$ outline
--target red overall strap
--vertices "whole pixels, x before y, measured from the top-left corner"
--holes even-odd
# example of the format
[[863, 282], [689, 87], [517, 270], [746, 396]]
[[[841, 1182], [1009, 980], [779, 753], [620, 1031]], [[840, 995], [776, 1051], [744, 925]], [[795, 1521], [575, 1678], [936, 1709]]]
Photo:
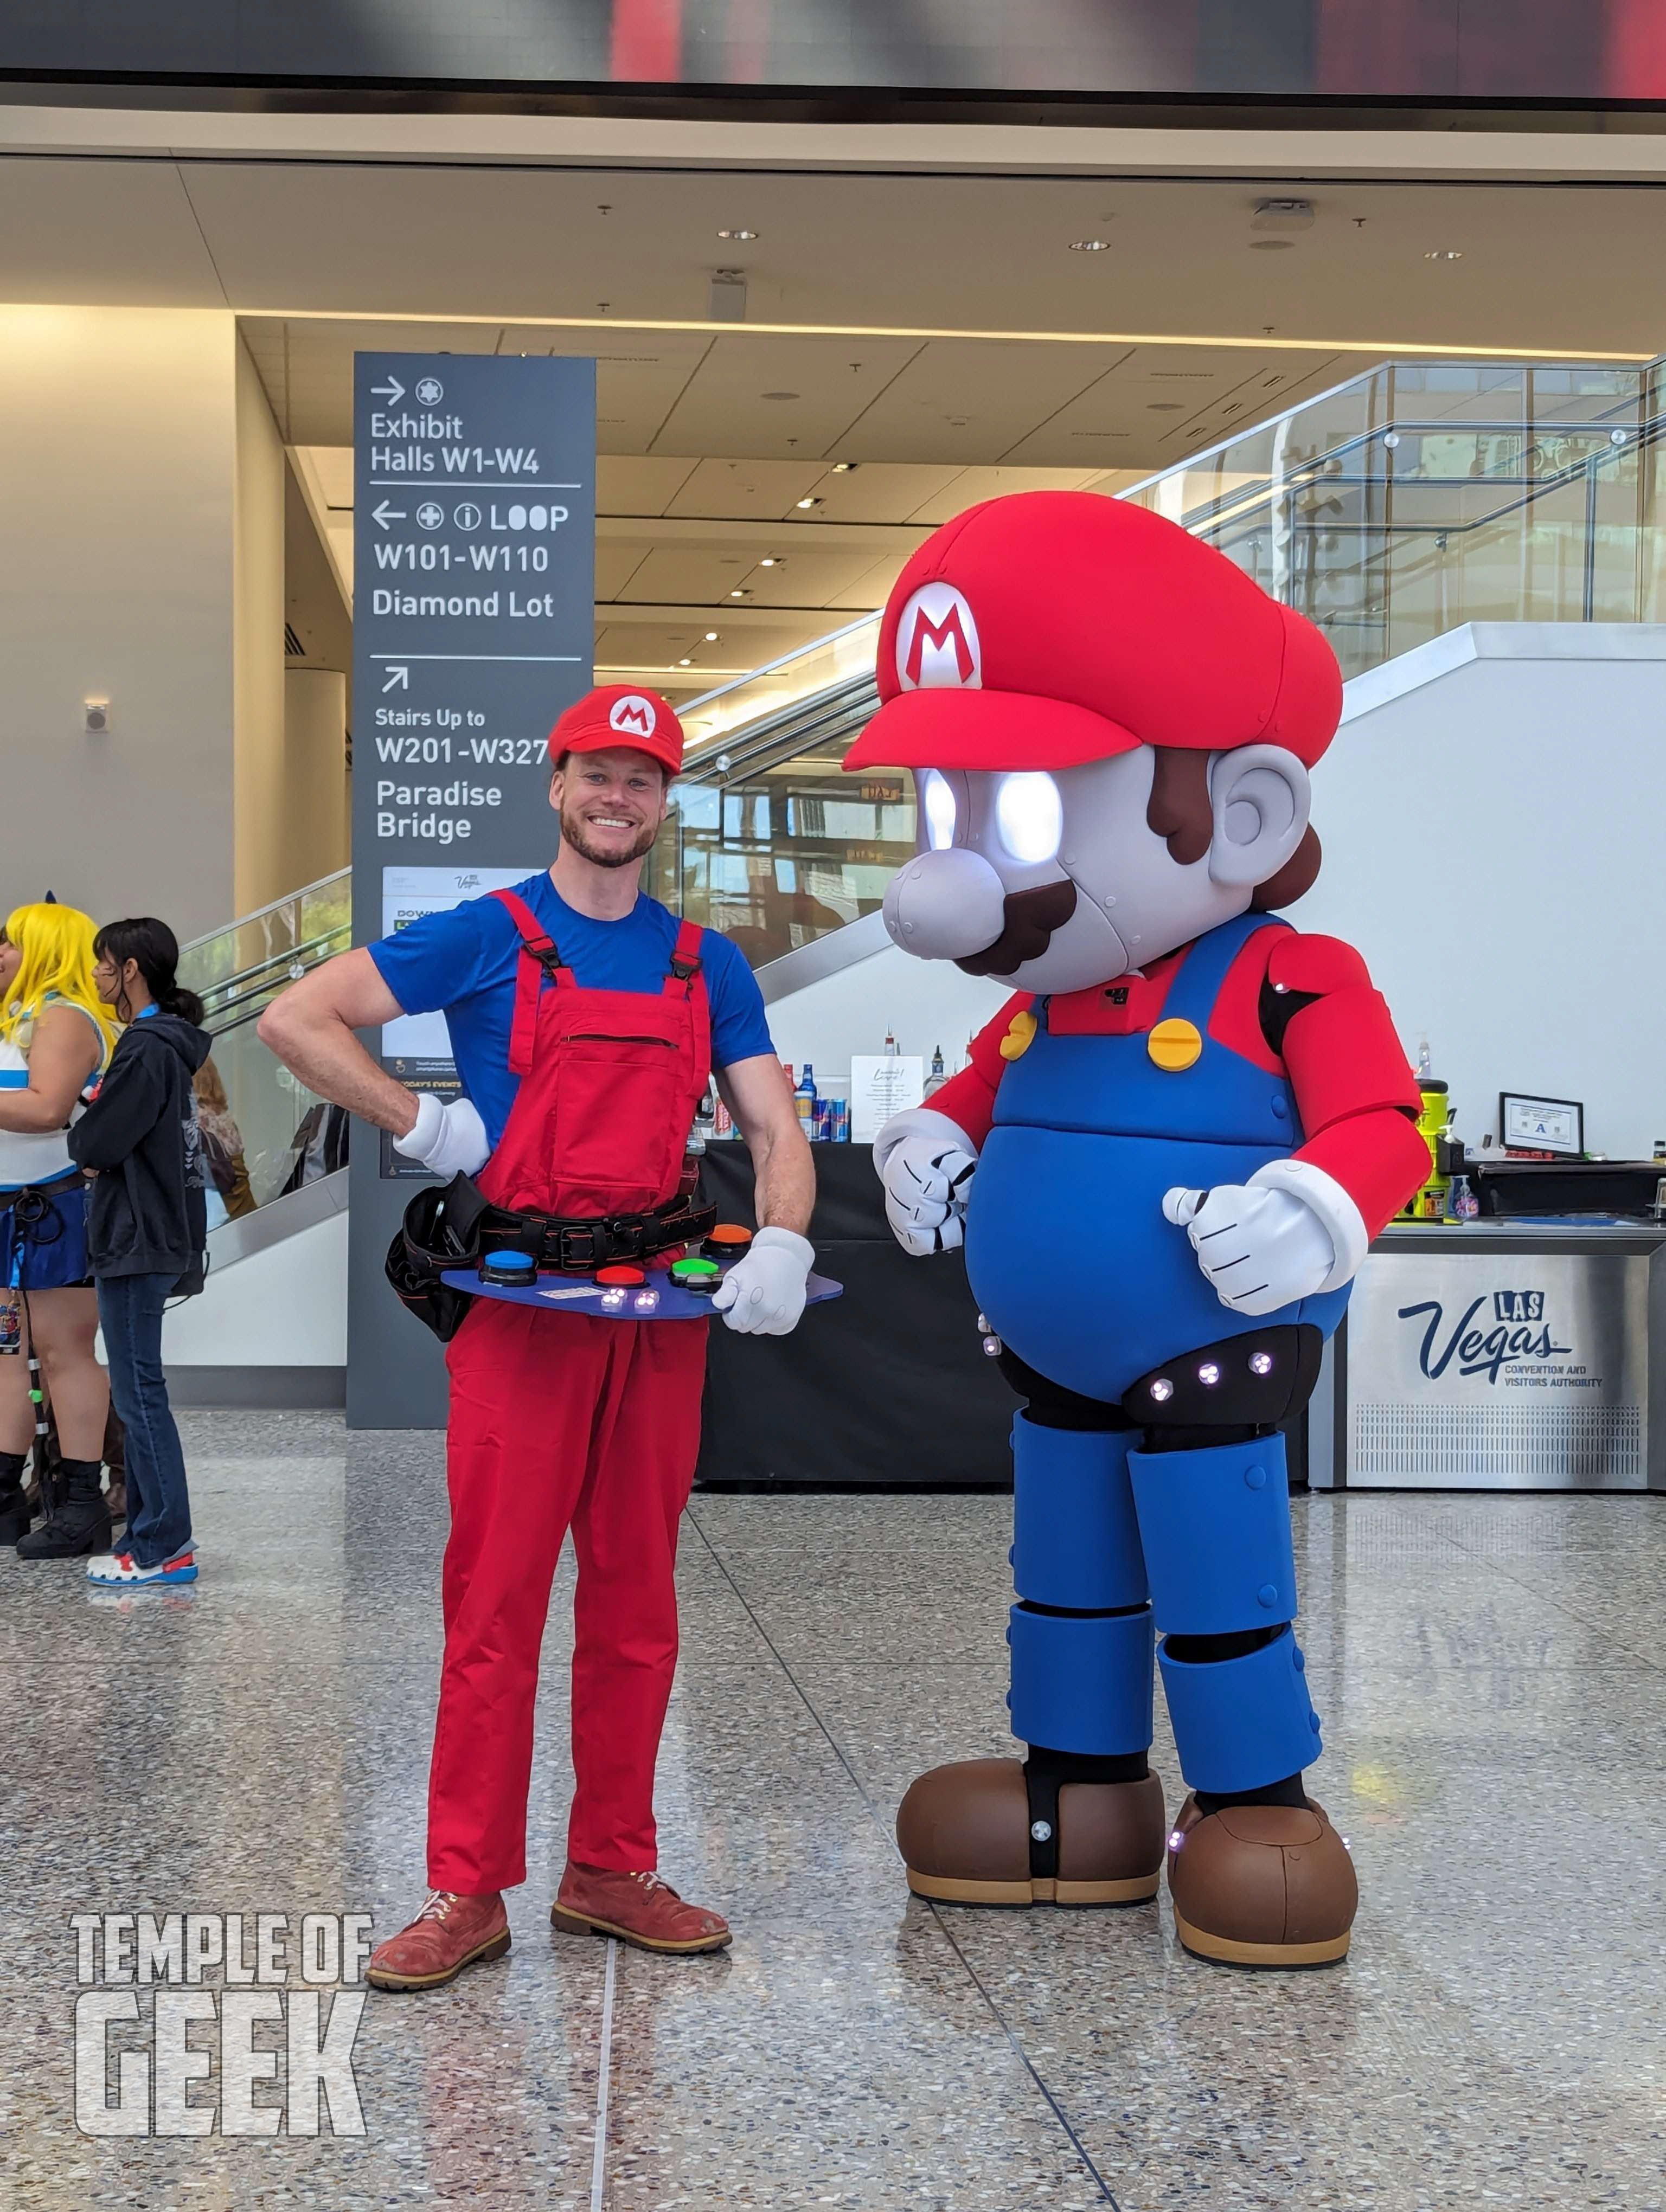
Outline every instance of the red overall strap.
[[693, 996], [702, 972], [701, 939], [703, 933], [701, 926], [686, 919], [681, 922], [671, 956], [662, 994]]
[[572, 970], [561, 964], [557, 948], [529, 907], [513, 891], [500, 889], [492, 894], [511, 915], [522, 941], [517, 968], [516, 990], [509, 1053], [510, 1072], [523, 1077], [532, 1068], [538, 1002], [544, 975], [549, 975], [557, 988], [575, 988]]

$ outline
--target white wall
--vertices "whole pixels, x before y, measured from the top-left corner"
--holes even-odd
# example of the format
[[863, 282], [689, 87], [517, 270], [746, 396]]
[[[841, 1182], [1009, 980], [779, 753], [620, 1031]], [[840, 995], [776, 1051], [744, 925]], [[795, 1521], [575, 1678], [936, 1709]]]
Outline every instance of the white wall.
[[1666, 626], [1475, 623], [1351, 683], [1343, 729], [1314, 774], [1314, 819], [1326, 856], [1316, 889], [1290, 911], [1299, 927], [1347, 938], [1365, 953], [1412, 1054], [1426, 1035], [1436, 1073], [1450, 1084], [1458, 1130], [1473, 1146], [1496, 1125], [1501, 1089], [1585, 1101], [1587, 1146], [1613, 1157], [1645, 1158], [1666, 1126]]
[[322, 668], [295, 667], [284, 674], [283, 771], [285, 791], [280, 817], [284, 829], [279, 866], [283, 892], [313, 882], [349, 865], [350, 855], [350, 787], [345, 757], [347, 684], [345, 674]]
[[[228, 313], [6, 307], [0, 313], [0, 910], [50, 887], [99, 918], [158, 910], [186, 938], [230, 917], [232, 896], [234, 323]], [[85, 697], [111, 699], [113, 733], [92, 738], [81, 734]]]
[[969, 1036], [987, 1021], [1011, 994], [1007, 986], [966, 975], [949, 963], [923, 963], [887, 943], [875, 955], [772, 1003], [767, 1012], [779, 1056], [797, 1066], [807, 1058], [816, 1068], [818, 1088], [837, 1087], [848, 1078], [852, 1054], [880, 1053], [889, 1025], [903, 1052], [920, 1054], [929, 1066], [933, 1051], [940, 1044], [950, 1072], [964, 1064]]
[[235, 423], [233, 520], [232, 605], [234, 665], [233, 906], [221, 919], [227, 921], [268, 904], [313, 878], [288, 874], [290, 815], [307, 805], [307, 793], [287, 775], [285, 676], [283, 632], [285, 610], [284, 511], [287, 472], [282, 441], [252, 358], [240, 338], [234, 344]]
[[163, 1356], [169, 1368], [344, 1367], [346, 1357], [347, 1215], [345, 1207], [228, 1266], [210, 1266], [204, 1293], [169, 1310], [164, 1322]]

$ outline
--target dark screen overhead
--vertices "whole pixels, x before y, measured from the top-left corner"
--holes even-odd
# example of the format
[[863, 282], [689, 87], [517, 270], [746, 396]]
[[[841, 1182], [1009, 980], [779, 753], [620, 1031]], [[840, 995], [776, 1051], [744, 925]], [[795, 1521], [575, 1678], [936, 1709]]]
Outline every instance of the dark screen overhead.
[[0, 70], [7, 77], [293, 85], [562, 92], [617, 86], [736, 91], [758, 89], [1115, 100], [1259, 98], [1577, 104], [1666, 100], [1666, 9], [1658, 0], [523, 0], [489, 8], [452, 0], [9, 0], [0, 10]]

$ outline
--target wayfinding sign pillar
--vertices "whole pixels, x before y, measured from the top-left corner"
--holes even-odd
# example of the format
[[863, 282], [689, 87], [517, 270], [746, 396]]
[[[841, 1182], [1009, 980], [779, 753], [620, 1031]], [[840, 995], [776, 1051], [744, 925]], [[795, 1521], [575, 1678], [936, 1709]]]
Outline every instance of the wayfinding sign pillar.
[[[547, 801], [547, 734], [560, 712], [591, 686], [593, 635], [595, 369], [588, 359], [359, 353], [355, 369], [353, 938], [362, 945], [395, 932], [423, 915], [519, 880], [550, 861], [556, 831]], [[388, 1138], [358, 1122], [351, 1129], [347, 1419], [351, 1427], [434, 1427], [446, 1420], [446, 1385], [441, 1346], [399, 1305], [383, 1277], [384, 1255], [423, 1171], [394, 1153]], [[457, 1079], [443, 1016], [411, 1014], [365, 1040], [384, 1065], [413, 1087], [455, 1095]]]

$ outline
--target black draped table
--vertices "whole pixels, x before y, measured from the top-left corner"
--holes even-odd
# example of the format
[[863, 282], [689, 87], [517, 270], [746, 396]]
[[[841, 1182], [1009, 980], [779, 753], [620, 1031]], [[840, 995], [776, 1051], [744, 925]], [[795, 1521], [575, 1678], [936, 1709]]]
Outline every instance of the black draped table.
[[[711, 1330], [699, 1480], [705, 1483], [964, 1485], [1010, 1485], [1010, 1423], [1018, 1401], [983, 1351], [960, 1254], [913, 1260], [899, 1250], [887, 1224], [868, 1145], [815, 1145], [818, 1197], [811, 1230], [820, 1271], [844, 1285], [843, 1297], [809, 1310], [793, 1334], [779, 1339], [739, 1336], [716, 1321]], [[702, 1188], [723, 1219], [753, 1224], [751, 1156], [739, 1141], [711, 1143], [704, 1157]]]

